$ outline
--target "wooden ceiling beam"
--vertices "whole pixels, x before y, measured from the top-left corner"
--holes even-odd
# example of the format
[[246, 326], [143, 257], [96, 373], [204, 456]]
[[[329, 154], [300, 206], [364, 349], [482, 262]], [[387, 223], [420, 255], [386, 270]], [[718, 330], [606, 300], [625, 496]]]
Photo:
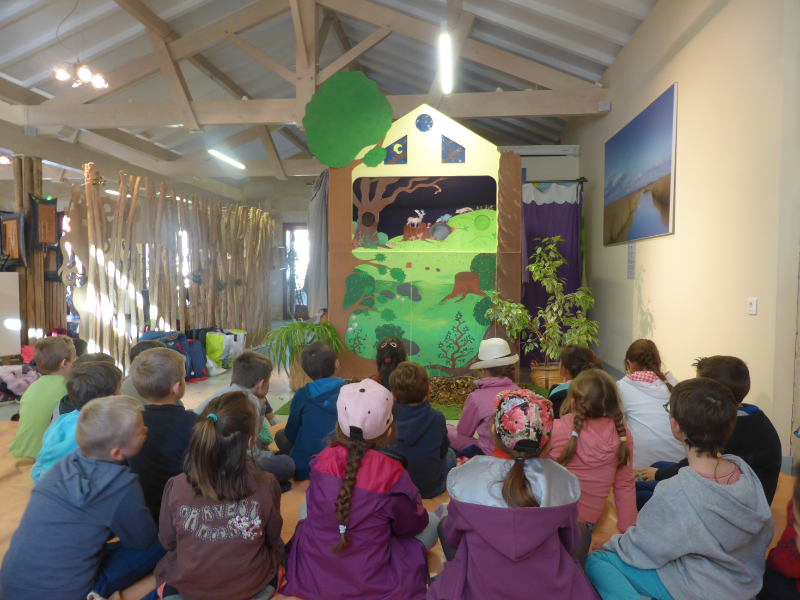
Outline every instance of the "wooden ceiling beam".
[[371, 34], [351, 49], [335, 60], [317, 75], [317, 84], [319, 85], [356, 60], [361, 56], [377, 45], [392, 33], [391, 28], [387, 26], [380, 28]]
[[302, 152], [308, 153], [311, 157], [312, 154], [309, 149], [308, 145], [287, 126], [275, 130], [288, 141], [291, 143]]
[[0, 77], [0, 100], [13, 104], [28, 105], [37, 105], [41, 104], [47, 100], [47, 98], [30, 89]]
[[297, 58], [296, 68], [300, 71], [307, 70], [311, 62], [307, 50], [308, 45], [306, 41], [305, 30], [300, 4], [301, 0], [290, 0], [290, 6], [295, 34], [297, 50], [296, 54]]
[[[606, 113], [608, 109], [598, 104], [609, 99], [608, 90], [591, 85], [591, 89], [541, 90], [535, 91], [455, 93], [443, 98], [439, 110], [452, 118], [471, 118], [568, 116]], [[172, 103], [126, 103], [112, 104], [97, 104], [52, 107], [45, 104], [38, 106], [0, 106], [0, 119], [21, 125], [45, 126], [50, 125], [67, 125], [77, 128], [102, 128], [166, 126], [182, 122], [183, 118]], [[296, 123], [297, 101], [291, 98], [274, 100], [192, 102], [191, 106], [200, 125], [283, 124]], [[427, 94], [387, 96], [394, 108], [395, 119], [401, 117], [427, 100]]]
[[316, 91], [318, 66], [316, 61], [317, 51], [317, 6], [315, 0], [290, 0], [296, 36], [296, 73], [298, 81], [296, 88], [296, 94], [295, 123], [301, 128], [306, 106]]
[[170, 55], [170, 51], [163, 39], [148, 29], [147, 34], [171, 97], [181, 118], [181, 123], [186, 127], [192, 129], [200, 129], [200, 125], [193, 111], [191, 103], [191, 96], [182, 73], [177, 65]]
[[296, 87], [299, 79], [296, 74], [276, 60], [272, 58], [255, 46], [234, 33], [229, 33], [225, 39], [246, 54]]
[[280, 180], [286, 180], [287, 176], [284, 170], [281, 160], [270, 133], [269, 129], [263, 125], [256, 126], [258, 134], [268, 158], [269, 162], [274, 164], [275, 176]]
[[[242, 161], [246, 168], [242, 170], [217, 160], [212, 161], [178, 161], [166, 163], [159, 163], [165, 175], [170, 177], [193, 176], [246, 178], [251, 177], [270, 177], [277, 176], [276, 162], [266, 160], [262, 161]], [[282, 168], [287, 177], [319, 175], [325, 167], [318, 162], [315, 157], [310, 159], [290, 159], [282, 161]]]
[[[549, 89], [583, 89], [587, 90], [596, 86], [592, 83], [559, 71], [530, 60], [468, 38], [460, 57]], [[365, 0], [317, 0], [321, 6], [354, 19], [380, 27], [389, 25], [394, 32], [420, 42], [437, 47], [440, 27]]]

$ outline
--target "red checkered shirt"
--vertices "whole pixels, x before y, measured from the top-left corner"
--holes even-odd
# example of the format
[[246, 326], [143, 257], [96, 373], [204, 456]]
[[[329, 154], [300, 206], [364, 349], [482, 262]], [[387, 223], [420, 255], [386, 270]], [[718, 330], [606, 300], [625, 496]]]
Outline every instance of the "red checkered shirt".
[[788, 578], [794, 578], [799, 591], [800, 591], [800, 558], [796, 542], [797, 534], [793, 526], [794, 520], [792, 501], [790, 500], [788, 504], [787, 513], [787, 523], [783, 533], [776, 547], [771, 550], [767, 559], [767, 566], [771, 569], [778, 572]]
[[632, 373], [627, 374], [626, 377], [634, 381], [648, 383], [654, 383], [660, 379], [654, 372], [648, 371], [637, 371]]

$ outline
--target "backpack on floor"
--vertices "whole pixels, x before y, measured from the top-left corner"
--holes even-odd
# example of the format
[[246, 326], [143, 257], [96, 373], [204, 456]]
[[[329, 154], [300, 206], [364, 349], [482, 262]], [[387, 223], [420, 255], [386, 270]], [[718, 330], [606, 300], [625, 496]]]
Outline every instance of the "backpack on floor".
[[179, 344], [181, 348], [190, 358], [190, 372], [186, 382], [195, 382], [207, 379], [206, 360], [206, 354], [205, 349], [201, 343], [197, 340], [191, 339], [187, 339], [185, 343]]
[[186, 332], [187, 338], [191, 340], [196, 340], [200, 342], [205, 350], [206, 347], [207, 335], [210, 332], [222, 332], [223, 330], [217, 327], [208, 327], [206, 328], [192, 329]]
[[[181, 331], [172, 331], [170, 332], [164, 332], [167, 333], [158, 340], [165, 344], [165, 346], [178, 352], [184, 357], [185, 367], [185, 380], [190, 382], [193, 371], [192, 357], [185, 349], [187, 338]], [[205, 360], [202, 365], [205, 366]]]

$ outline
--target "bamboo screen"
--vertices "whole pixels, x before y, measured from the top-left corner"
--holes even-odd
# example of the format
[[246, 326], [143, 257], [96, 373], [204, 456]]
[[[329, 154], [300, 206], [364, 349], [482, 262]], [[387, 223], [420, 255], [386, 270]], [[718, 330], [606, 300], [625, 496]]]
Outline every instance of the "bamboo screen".
[[[109, 353], [123, 367], [128, 367], [130, 348], [145, 330], [143, 290], [147, 289], [151, 329], [170, 330], [217, 326], [248, 331], [248, 346], [259, 346], [268, 331], [271, 321], [269, 289], [270, 254], [275, 223], [267, 213], [255, 208], [200, 198], [196, 195], [190, 198], [162, 183], [158, 186], [147, 178], [119, 175], [119, 196], [112, 198], [100, 195], [102, 178], [91, 163], [86, 165], [84, 189], [74, 187], [67, 215], [71, 229], [62, 240], [62, 247], [78, 256], [85, 269], [85, 293], [75, 295], [81, 317], [81, 337], [89, 342], [89, 351]], [[65, 265], [61, 274], [64, 282], [72, 286], [78, 275], [78, 265]]]

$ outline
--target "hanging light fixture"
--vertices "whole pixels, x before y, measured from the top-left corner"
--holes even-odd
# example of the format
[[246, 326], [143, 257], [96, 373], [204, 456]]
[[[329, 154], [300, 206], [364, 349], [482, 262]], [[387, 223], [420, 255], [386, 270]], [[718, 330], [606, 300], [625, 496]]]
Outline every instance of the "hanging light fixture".
[[108, 84], [103, 75], [98, 73], [93, 76], [91, 80], [92, 85], [96, 89], [103, 89], [108, 88]]
[[[82, 64], [77, 51], [75, 51], [76, 63], [65, 62], [61, 64], [53, 70], [53, 75], [56, 80], [63, 82], [71, 82], [72, 87], [76, 88], [85, 83], [91, 83], [95, 89], [104, 89], [109, 87], [107, 82], [102, 74], [94, 72], [87, 64]], [[75, 0], [75, 4], [70, 12], [61, 22], [56, 30], [56, 40], [66, 49], [72, 52], [74, 51], [64, 44], [59, 37], [59, 30], [64, 23], [73, 13], [78, 6], [80, 0]]]
[[5, 166], [10, 165], [12, 161], [11, 160], [7, 155], [0, 155], [0, 166]]
[[54, 70], [54, 76], [57, 80], [62, 81], [68, 81], [73, 78], [72, 72], [74, 67], [69, 63], [65, 62], [58, 67]]
[[83, 83], [87, 83], [91, 81], [94, 75], [90, 68], [85, 65], [81, 65], [77, 70], [77, 76]]

